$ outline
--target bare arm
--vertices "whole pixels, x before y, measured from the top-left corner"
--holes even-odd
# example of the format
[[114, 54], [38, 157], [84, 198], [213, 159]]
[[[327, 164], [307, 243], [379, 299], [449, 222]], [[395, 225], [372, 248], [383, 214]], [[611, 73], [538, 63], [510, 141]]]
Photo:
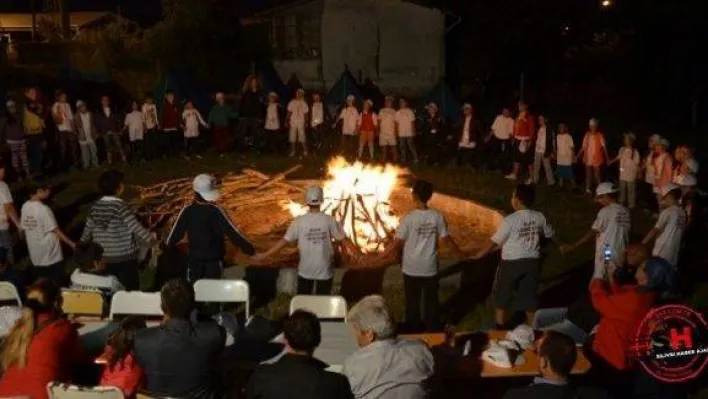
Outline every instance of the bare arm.
[[60, 241], [64, 243], [75, 251], [76, 249], [76, 243], [68, 237], [65, 234], [61, 229], [57, 228], [53, 230], [53, 233], [58, 237]]
[[449, 247], [461, 258], [467, 257], [466, 256], [466, 255], [460, 248], [453, 238], [449, 235], [446, 236], [440, 239], [441, 243]]
[[501, 249], [501, 246], [490, 240], [487, 240], [485, 243], [477, 252], [472, 258], [474, 260], [479, 260], [485, 257], [490, 253], [494, 252]]
[[20, 221], [15, 207], [13, 203], [9, 203], [4, 205], [4, 209], [6, 214], [8, 217], [13, 223], [17, 228], [19, 230], [21, 230]]
[[561, 245], [561, 252], [565, 253], [573, 251], [590, 241], [596, 237], [598, 233], [594, 230], [591, 229], [582, 236], [579, 240], [572, 244], [568, 245]]
[[265, 252], [263, 253], [256, 254], [254, 257], [255, 260], [260, 261], [264, 260], [273, 256], [278, 253], [291, 243], [284, 239], [280, 239], [275, 245]]
[[650, 230], [647, 234], [642, 241], [642, 245], [647, 245], [655, 239], [661, 232], [662, 231], [655, 227]]

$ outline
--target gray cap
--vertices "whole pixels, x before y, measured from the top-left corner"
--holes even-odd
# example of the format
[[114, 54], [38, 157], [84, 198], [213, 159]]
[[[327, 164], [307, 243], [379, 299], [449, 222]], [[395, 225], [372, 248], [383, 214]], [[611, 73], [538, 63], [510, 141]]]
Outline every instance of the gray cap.
[[322, 204], [324, 200], [324, 196], [322, 188], [318, 186], [312, 186], [307, 189], [306, 194], [306, 201], [307, 205], [312, 206], [318, 206]]

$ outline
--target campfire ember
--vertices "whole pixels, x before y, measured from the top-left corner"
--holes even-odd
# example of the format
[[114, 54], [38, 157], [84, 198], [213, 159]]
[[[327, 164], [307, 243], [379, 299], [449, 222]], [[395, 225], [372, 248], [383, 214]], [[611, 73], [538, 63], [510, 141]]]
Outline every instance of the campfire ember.
[[[328, 163], [326, 180], [323, 182], [324, 202], [321, 208], [324, 212], [332, 216], [341, 224], [346, 235], [365, 253], [383, 252], [391, 239], [399, 223], [399, 218], [392, 212], [389, 200], [393, 191], [397, 184], [398, 177], [402, 170], [392, 165], [381, 166], [373, 165], [366, 165], [359, 162], [351, 164], [341, 157], [336, 157]], [[291, 201], [285, 207], [294, 217], [306, 213], [309, 209], [304, 205]]]

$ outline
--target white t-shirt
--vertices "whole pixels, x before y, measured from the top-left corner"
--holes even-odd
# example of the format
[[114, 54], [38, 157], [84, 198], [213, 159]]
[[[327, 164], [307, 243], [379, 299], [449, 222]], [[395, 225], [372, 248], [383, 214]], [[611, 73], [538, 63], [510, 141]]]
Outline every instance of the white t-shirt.
[[639, 169], [641, 160], [639, 152], [635, 149], [628, 147], [622, 147], [619, 152], [620, 166], [620, 180], [625, 181], [632, 182], [636, 181], [637, 176]]
[[396, 113], [395, 109], [391, 108], [384, 108], [380, 110], [378, 115], [379, 121], [380, 135], [388, 137], [395, 137], [395, 131]]
[[199, 111], [195, 109], [185, 109], [182, 115], [182, 119], [184, 123], [184, 131], [183, 133], [184, 137], [190, 138], [199, 137], [199, 125], [206, 126], [206, 124], [201, 115]]
[[402, 261], [402, 270], [405, 275], [426, 277], [438, 275], [438, 239], [444, 238], [449, 235], [446, 222], [443, 216], [439, 211], [431, 209], [424, 210], [413, 210], [404, 218], [397, 230], [397, 237], [404, 242]]
[[0, 180], [0, 230], [4, 231], [9, 229], [9, 223], [8, 216], [5, 210], [5, 205], [14, 203], [11, 192], [9, 187], [6, 182]]
[[116, 277], [112, 275], [105, 276], [88, 273], [83, 272], [77, 268], [74, 271], [71, 276], [71, 289], [77, 290], [94, 291], [98, 290], [112, 295], [114, 293], [125, 289]]
[[690, 158], [684, 162], [687, 168], [689, 173], [696, 175], [699, 171], [699, 165], [698, 161], [694, 158]]
[[290, 123], [293, 125], [304, 126], [306, 121], [306, 117], [309, 111], [309, 108], [306, 102], [303, 100], [292, 99], [287, 106], [287, 110], [290, 114]]
[[71, 131], [72, 129], [73, 113], [69, 104], [65, 103], [55, 102], [52, 107], [52, 113], [55, 115], [60, 115], [62, 119], [62, 122], [57, 124], [57, 129], [61, 131]]
[[397, 126], [398, 130], [398, 136], [403, 138], [410, 137], [414, 137], [414, 133], [415, 113], [409, 108], [404, 109], [399, 109], [396, 113], [395, 119]]
[[157, 109], [155, 104], [148, 104], [146, 103], [142, 105], [142, 114], [145, 125], [148, 129], [154, 129], [157, 125]]
[[94, 141], [92, 136], [90, 132], [91, 132], [93, 128], [92, 125], [92, 121], [91, 114], [87, 112], [85, 113], [80, 113], [80, 116], [82, 123], [83, 128], [86, 133], [85, 138], [84, 143], [90, 143]]
[[661, 257], [676, 267], [678, 263], [679, 254], [683, 233], [686, 227], [687, 221], [687, 217], [684, 209], [679, 206], [674, 206], [663, 209], [656, 224], [655, 228], [661, 231], [660, 235], [657, 238], [652, 253], [653, 256]]
[[48, 206], [39, 201], [28, 201], [22, 206], [21, 213], [21, 225], [25, 233], [28, 250], [32, 264], [37, 267], [44, 266], [49, 266], [62, 261], [63, 257], [59, 239], [54, 230], [58, 227], [52, 211]]
[[332, 278], [333, 274], [332, 262], [334, 254], [332, 240], [340, 241], [345, 238], [344, 232], [333, 217], [321, 212], [310, 212], [296, 218], [289, 227], [284, 237], [286, 241], [292, 243], [297, 241], [300, 258], [298, 269], [298, 275], [306, 279], [319, 280], [326, 280]]
[[275, 103], [268, 103], [266, 117], [264, 128], [267, 130], [279, 130], [280, 128], [279, 108], [279, 104]]
[[342, 135], [356, 135], [357, 131], [357, 125], [359, 117], [359, 113], [356, 107], [351, 106], [345, 108], [341, 111], [339, 119], [343, 120], [342, 131]]
[[546, 126], [543, 126], [539, 128], [538, 133], [536, 140], [535, 152], [540, 154], [544, 154], [546, 150], [546, 140], [547, 130]]
[[502, 140], [506, 140], [510, 139], [513, 135], [514, 127], [515, 122], [513, 118], [502, 115], [498, 115], [495, 119], [491, 129], [493, 133], [496, 138]]
[[621, 205], [614, 203], [602, 208], [599, 212], [591, 228], [598, 233], [596, 240], [595, 257], [595, 273], [593, 278], [606, 278], [606, 272], [604, 255], [605, 245], [609, 246], [611, 253], [611, 259], [615, 264], [620, 265], [624, 264], [624, 260], [625, 250], [628, 244], [631, 225], [631, 218], [629, 210]]
[[502, 247], [502, 260], [508, 260], [527, 259], [529, 258], [536, 259], [540, 258], [540, 242], [541, 235], [547, 238], [551, 238], [555, 232], [542, 213], [532, 210], [519, 210], [505, 217], [501, 225], [497, 231], [491, 238], [493, 242]]
[[556, 138], [557, 161], [557, 165], [564, 166], [572, 166], [573, 162], [574, 142], [572, 136], [569, 134], [558, 134]]
[[654, 156], [651, 154], [646, 157], [644, 161], [645, 165], [645, 182], [652, 185], [654, 184], [654, 161], [653, 163]]
[[142, 113], [139, 111], [134, 111], [127, 114], [124, 123], [128, 128], [129, 136], [129, 140], [132, 141], [143, 140], [144, 132], [144, 127]]
[[311, 122], [311, 126], [314, 127], [321, 125], [324, 121], [324, 107], [322, 102], [316, 102], [312, 104]]

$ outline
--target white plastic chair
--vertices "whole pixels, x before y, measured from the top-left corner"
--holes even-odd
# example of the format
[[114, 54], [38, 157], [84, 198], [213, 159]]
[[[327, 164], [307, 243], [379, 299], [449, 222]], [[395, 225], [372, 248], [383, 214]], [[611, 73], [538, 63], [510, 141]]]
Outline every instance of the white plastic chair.
[[17, 306], [21, 307], [22, 303], [18, 292], [16, 288], [12, 283], [6, 282], [0, 282], [0, 302], [11, 301], [15, 301]]
[[290, 314], [299, 309], [307, 310], [313, 312], [319, 319], [346, 319], [347, 307], [346, 300], [340, 296], [328, 296], [306, 295], [298, 295], [293, 297], [290, 303]]
[[47, 391], [49, 399], [124, 399], [125, 397], [123, 393], [119, 388], [113, 387], [86, 387], [54, 382], [50, 382], [47, 386]]
[[115, 315], [132, 315], [155, 316], [162, 316], [160, 293], [150, 293], [135, 291], [119, 291], [112, 296], [111, 303], [110, 314], [109, 318], [114, 321]]
[[235, 303], [245, 303], [246, 308], [245, 313], [246, 320], [249, 320], [250, 310], [250, 291], [248, 283], [242, 280], [203, 279], [194, 282], [195, 302]]

